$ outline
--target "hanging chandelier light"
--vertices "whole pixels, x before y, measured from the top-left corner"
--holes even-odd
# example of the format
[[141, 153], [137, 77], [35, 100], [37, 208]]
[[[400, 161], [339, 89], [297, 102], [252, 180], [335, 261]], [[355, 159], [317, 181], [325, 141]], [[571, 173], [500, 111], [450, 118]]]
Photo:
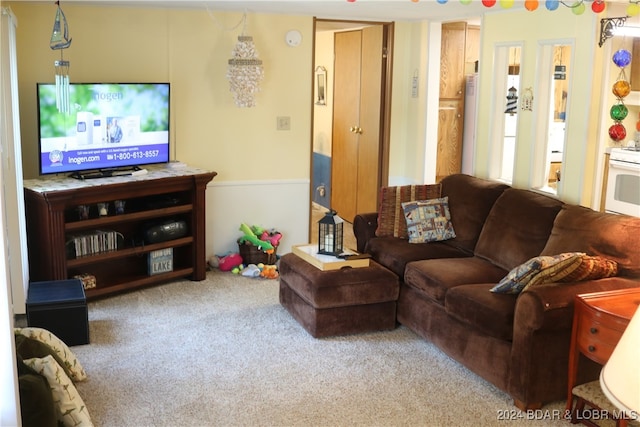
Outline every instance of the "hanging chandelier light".
[[55, 71], [56, 95], [56, 106], [59, 112], [67, 114], [70, 112], [69, 91], [69, 70], [70, 62], [63, 59], [63, 50], [69, 47], [72, 40], [69, 36], [67, 20], [60, 6], [60, 2], [56, 1], [57, 8], [52, 32], [50, 42], [50, 48], [53, 50], [60, 50], [60, 60], [54, 61]]
[[264, 77], [262, 62], [258, 57], [257, 51], [253, 42], [253, 37], [245, 35], [246, 19], [246, 13], [243, 18], [244, 24], [242, 34], [238, 37], [238, 41], [232, 52], [232, 57], [228, 62], [227, 78], [230, 83], [230, 89], [233, 93], [235, 102], [238, 107], [253, 107], [256, 105], [255, 94], [260, 91], [260, 82]]

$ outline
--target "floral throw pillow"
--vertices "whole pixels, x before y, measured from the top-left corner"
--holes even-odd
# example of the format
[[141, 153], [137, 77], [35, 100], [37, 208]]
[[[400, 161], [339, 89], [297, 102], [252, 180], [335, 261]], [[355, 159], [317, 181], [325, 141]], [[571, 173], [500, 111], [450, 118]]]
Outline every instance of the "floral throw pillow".
[[407, 228], [402, 206], [402, 203], [411, 201], [438, 198], [441, 196], [441, 184], [410, 185], [383, 187], [381, 189], [379, 201], [377, 228], [375, 233], [377, 237], [394, 237], [406, 239], [408, 238]]
[[525, 287], [543, 283], [547, 283], [556, 282], [568, 275], [578, 268], [585, 254], [580, 252], [569, 252], [551, 256], [541, 256], [532, 258], [520, 265], [514, 268], [496, 285], [491, 289], [491, 293], [518, 294], [523, 291]]
[[422, 243], [452, 239], [456, 236], [451, 220], [448, 204], [448, 197], [434, 199], [414, 201], [402, 203], [405, 218], [407, 227], [408, 238], [410, 243]]

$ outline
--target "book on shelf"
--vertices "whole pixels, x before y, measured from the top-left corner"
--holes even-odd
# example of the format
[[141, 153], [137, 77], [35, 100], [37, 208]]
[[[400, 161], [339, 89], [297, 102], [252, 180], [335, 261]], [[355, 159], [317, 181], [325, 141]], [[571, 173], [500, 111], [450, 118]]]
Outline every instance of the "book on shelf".
[[69, 235], [67, 241], [67, 247], [68, 255], [77, 258], [117, 250], [121, 247], [123, 240], [122, 234], [113, 230], [93, 230], [85, 233]]
[[156, 250], [148, 253], [148, 275], [153, 276], [153, 275], [165, 273], [173, 271], [173, 248], [165, 248], [163, 249]]

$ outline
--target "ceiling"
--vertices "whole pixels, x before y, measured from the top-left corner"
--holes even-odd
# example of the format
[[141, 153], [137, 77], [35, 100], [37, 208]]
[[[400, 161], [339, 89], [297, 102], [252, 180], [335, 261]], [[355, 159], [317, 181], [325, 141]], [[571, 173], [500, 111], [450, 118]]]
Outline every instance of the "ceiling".
[[286, 1], [214, 1], [205, 3], [211, 10], [241, 10], [245, 9], [250, 13], [272, 13], [298, 15], [310, 15], [318, 18], [377, 21], [383, 22], [394, 21], [408, 21], [431, 20], [445, 21], [450, 20], [464, 20], [468, 18], [478, 17], [488, 10], [478, 0], [466, 6], [457, 0], [453, 0], [445, 4], [440, 4], [433, 0], [425, 0], [418, 2], [413, 2], [409, 0], [393, 0], [389, 1], [369, 0], [361, 0], [350, 2], [343, 0], [335, 0], [313, 1], [308, 0]]
[[[490, 8], [484, 7], [479, 0], [473, 0], [471, 4], [465, 5], [458, 0], [448, 0], [445, 4], [441, 4], [434, 0], [424, 0], [414, 2], [410, 0], [358, 0], [351, 2], [344, 0], [325, 0], [321, 1], [305, 0], [270, 1], [266, 0], [248, 1], [229, 0], [225, 1], [204, 1], [182, 0], [161, 1], [141, 0], [64, 0], [63, 3], [89, 4], [105, 6], [162, 7], [174, 8], [205, 9], [212, 11], [245, 11], [249, 13], [267, 13], [312, 16], [319, 18], [345, 20], [358, 20], [382, 22], [397, 21], [418, 21], [422, 20], [451, 21], [468, 20], [473, 17], [479, 22], [479, 18], [483, 13], [502, 10], [498, 4]], [[523, 7], [521, 2], [515, 2], [514, 9]]]

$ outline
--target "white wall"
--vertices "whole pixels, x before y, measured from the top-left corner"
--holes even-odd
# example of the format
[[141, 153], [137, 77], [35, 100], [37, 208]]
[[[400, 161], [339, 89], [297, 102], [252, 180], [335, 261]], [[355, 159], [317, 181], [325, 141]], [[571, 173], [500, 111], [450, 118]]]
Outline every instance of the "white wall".
[[594, 57], [597, 46], [595, 35], [599, 16], [592, 13], [574, 15], [569, 8], [561, 7], [557, 11], [538, 10], [534, 13], [526, 11], [518, 11], [485, 15], [483, 23], [483, 43], [480, 62], [480, 93], [477, 131], [475, 171], [481, 176], [489, 176], [489, 160], [492, 150], [491, 142], [489, 137], [492, 126], [491, 108], [482, 108], [493, 104], [492, 83], [495, 73], [492, 68], [495, 45], [512, 42], [522, 44], [521, 88], [534, 88], [534, 112], [518, 112], [519, 125], [516, 143], [515, 168], [513, 186], [530, 189], [534, 155], [537, 145], [543, 143], [540, 135], [536, 133], [536, 113], [540, 104], [546, 97], [537, 92], [537, 56], [540, 43], [556, 40], [576, 40], [572, 65], [573, 73], [569, 90], [570, 102], [567, 113], [567, 142], [564, 154], [563, 179], [560, 197], [565, 202], [589, 205], [592, 201], [584, 197], [591, 194], [593, 185], [594, 159], [597, 149], [595, 136], [586, 124], [589, 123], [592, 105], [599, 103], [599, 95], [591, 90], [596, 64]]
[[309, 242], [309, 183], [309, 179], [291, 180], [235, 181], [218, 182], [214, 179], [207, 187], [207, 236], [206, 247], [207, 257], [238, 251], [237, 239], [245, 234], [239, 230], [241, 223], [259, 226], [266, 229], [274, 228], [283, 234], [277, 254], [282, 255], [291, 251], [291, 246]]
[[[0, 82], [2, 97], [2, 105], [0, 109], [0, 150], [2, 157], [0, 164], [0, 176], [2, 180], [0, 187], [0, 246], [0, 347], [0, 417], [0, 426], [17, 426], [20, 421], [19, 394], [17, 377], [15, 347], [12, 293], [16, 292], [20, 293], [17, 303], [18, 312], [24, 312], [24, 288], [26, 277], [22, 277], [20, 230], [17, 223], [13, 222], [17, 217], [16, 200], [17, 187], [15, 166], [8, 159], [13, 157], [15, 145], [14, 134], [14, 121], [17, 115], [14, 115], [13, 106], [18, 104], [15, 97], [16, 81], [15, 56], [15, 35], [14, 31], [17, 21], [9, 8], [2, 7], [0, 19], [0, 39], [1, 49], [0, 72]], [[7, 252], [11, 250], [9, 242], [13, 245], [15, 254], [10, 258]], [[13, 292], [11, 287], [14, 269], [16, 280]], [[9, 226], [13, 228], [13, 237], [7, 234]], [[18, 234], [18, 241], [12, 240]]]

